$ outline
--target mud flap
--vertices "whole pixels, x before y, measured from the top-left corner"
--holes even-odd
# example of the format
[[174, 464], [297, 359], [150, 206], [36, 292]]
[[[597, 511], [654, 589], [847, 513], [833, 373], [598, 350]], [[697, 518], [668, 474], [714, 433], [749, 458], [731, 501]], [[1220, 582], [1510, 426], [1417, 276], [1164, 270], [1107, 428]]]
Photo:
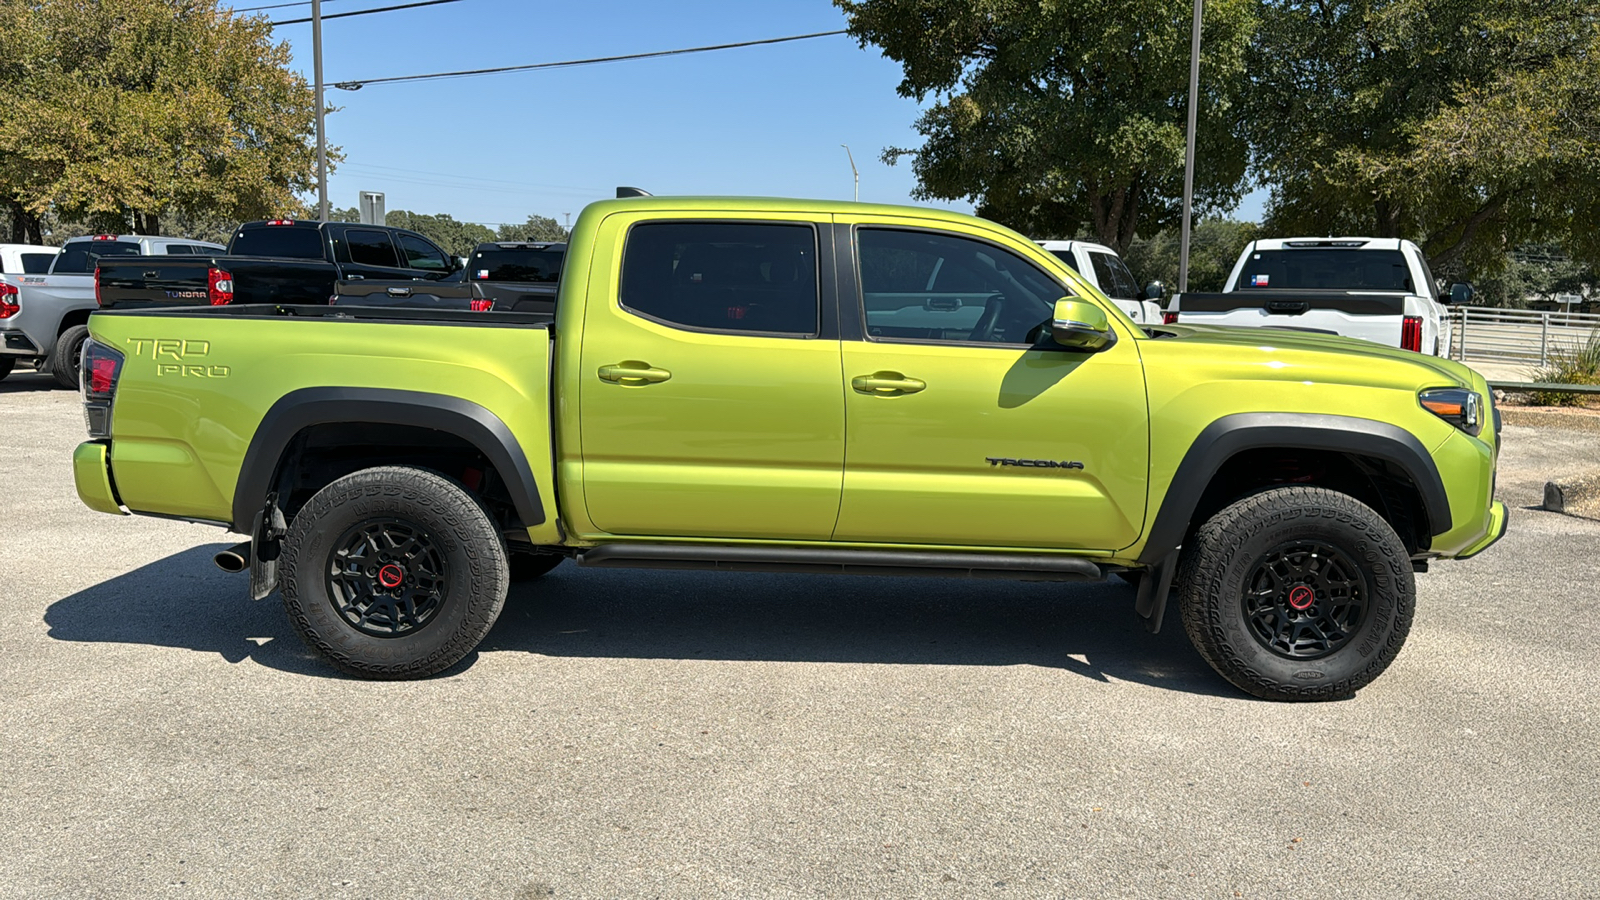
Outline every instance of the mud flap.
[[257, 513], [252, 529], [252, 547], [250, 571], [250, 589], [252, 600], [263, 600], [276, 590], [278, 582], [278, 561], [281, 553], [282, 541], [287, 531], [286, 519], [276, 502], [276, 493], [269, 495], [266, 505]]
[[1164, 617], [1168, 597], [1180, 554], [1181, 548], [1172, 551], [1149, 568], [1140, 582], [1136, 599], [1135, 612], [1144, 623], [1148, 633], [1159, 633]]

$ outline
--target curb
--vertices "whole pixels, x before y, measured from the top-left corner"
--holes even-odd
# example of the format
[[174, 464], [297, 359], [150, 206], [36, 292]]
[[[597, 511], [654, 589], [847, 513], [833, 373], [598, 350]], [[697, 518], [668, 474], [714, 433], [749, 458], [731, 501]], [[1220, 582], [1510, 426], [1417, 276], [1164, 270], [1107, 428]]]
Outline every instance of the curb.
[[1600, 416], [1549, 408], [1505, 406], [1498, 407], [1504, 423], [1519, 426], [1546, 427], [1600, 433]]

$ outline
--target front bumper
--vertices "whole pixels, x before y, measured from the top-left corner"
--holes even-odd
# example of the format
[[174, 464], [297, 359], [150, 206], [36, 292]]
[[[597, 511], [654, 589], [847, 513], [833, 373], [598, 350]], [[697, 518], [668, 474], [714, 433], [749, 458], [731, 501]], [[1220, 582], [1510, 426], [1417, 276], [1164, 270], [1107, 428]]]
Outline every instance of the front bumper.
[[1476, 543], [1470, 545], [1456, 556], [1457, 559], [1465, 559], [1476, 555], [1500, 540], [1506, 532], [1509, 522], [1509, 513], [1503, 502], [1494, 501], [1491, 506], [1489, 514], [1490, 519], [1488, 533]]
[[75, 486], [82, 502], [91, 509], [109, 514], [128, 515], [119, 502], [111, 477], [109, 465], [109, 444], [97, 441], [90, 441], [78, 445], [73, 454], [73, 469]]

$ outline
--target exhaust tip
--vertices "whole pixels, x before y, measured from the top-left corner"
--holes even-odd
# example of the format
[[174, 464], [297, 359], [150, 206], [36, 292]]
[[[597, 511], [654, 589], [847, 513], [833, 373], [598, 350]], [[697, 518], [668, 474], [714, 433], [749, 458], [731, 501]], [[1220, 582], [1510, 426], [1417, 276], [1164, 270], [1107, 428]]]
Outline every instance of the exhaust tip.
[[231, 573], [237, 573], [245, 571], [250, 565], [250, 542], [245, 542], [218, 553], [213, 558], [214, 563], [223, 571]]

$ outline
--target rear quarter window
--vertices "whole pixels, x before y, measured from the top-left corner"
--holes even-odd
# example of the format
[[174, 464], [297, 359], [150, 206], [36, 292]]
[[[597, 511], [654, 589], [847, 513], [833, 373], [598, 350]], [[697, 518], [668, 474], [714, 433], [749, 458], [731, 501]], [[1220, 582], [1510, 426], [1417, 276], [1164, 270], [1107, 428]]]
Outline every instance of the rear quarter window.
[[55, 260], [58, 254], [54, 253], [23, 253], [21, 257], [24, 274], [43, 274], [49, 271], [50, 266]]
[[642, 223], [631, 228], [624, 249], [620, 295], [622, 307], [664, 324], [687, 329], [755, 333], [802, 337], [818, 334], [820, 303], [818, 288], [816, 234], [810, 225], [704, 221]]

